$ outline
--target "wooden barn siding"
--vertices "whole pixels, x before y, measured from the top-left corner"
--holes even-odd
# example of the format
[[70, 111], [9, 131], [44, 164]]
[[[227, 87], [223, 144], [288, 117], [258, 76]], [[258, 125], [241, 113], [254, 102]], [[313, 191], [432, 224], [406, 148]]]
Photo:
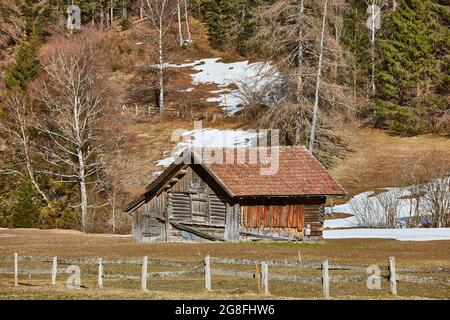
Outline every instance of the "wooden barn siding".
[[307, 205], [309, 206], [305, 206], [305, 224], [310, 224], [311, 232], [311, 236], [322, 236], [323, 228], [323, 205]]
[[245, 227], [254, 228], [272, 227], [285, 228], [294, 228], [299, 230], [303, 230], [305, 218], [304, 213], [305, 209], [304, 205], [257, 205], [253, 206], [243, 206], [241, 210], [242, 210], [241, 224]]
[[136, 218], [139, 226], [138, 231], [140, 234], [140, 238], [138, 242], [144, 242], [163, 241], [165, 240], [166, 228], [165, 224], [160, 222], [157, 218], [164, 218], [166, 213], [167, 197], [167, 192], [163, 192], [152, 199], [139, 208], [140, 214], [138, 214]]
[[325, 197], [302, 198], [261, 198], [247, 199], [241, 202], [241, 220], [242, 230], [246, 232], [262, 234], [270, 234], [297, 238], [301, 238], [304, 226], [309, 223], [311, 230], [311, 236], [318, 237], [322, 236], [323, 226], [323, 206], [326, 200]]
[[[226, 200], [223, 195], [216, 195], [208, 182], [201, 178], [197, 172], [190, 167], [187, 167], [185, 175], [181, 177], [168, 191], [167, 196], [168, 201], [167, 204], [170, 215], [170, 219], [194, 227], [200, 231], [205, 232], [218, 237], [224, 237], [224, 233], [226, 214]], [[197, 191], [191, 188], [191, 184], [204, 186], [207, 196], [206, 201], [207, 209], [205, 215], [192, 215], [192, 200], [199, 197]], [[187, 235], [185, 231], [178, 230], [174, 227], [170, 228], [169, 241], [186, 241]], [[196, 237], [192, 236], [197, 241], [209, 241]]]
[[[133, 216], [132, 227], [133, 240], [137, 242], [160, 241], [180, 241], [187, 237], [185, 233], [157, 220], [157, 217], [166, 218], [166, 215], [170, 215], [170, 219], [190, 225], [200, 230], [222, 238], [227, 238], [226, 231], [226, 225], [227, 207], [235, 206], [236, 202], [232, 203], [227, 195], [218, 187], [216, 182], [208, 177], [201, 167], [187, 167], [185, 175], [177, 177], [178, 179], [169, 190], [164, 191], [137, 210]], [[242, 231], [263, 234], [281, 235], [301, 239], [304, 224], [311, 224], [311, 236], [321, 236], [323, 228], [323, 206], [326, 197], [300, 198], [275, 198], [257, 197], [255, 198], [238, 200], [241, 207], [239, 219]], [[192, 214], [192, 195], [197, 195], [196, 191], [191, 189], [191, 183], [205, 186], [207, 191], [208, 213], [203, 221], [194, 220]]]
[[[217, 225], [225, 226], [226, 208], [226, 199], [221, 195], [216, 195], [209, 185], [190, 167], [187, 167], [187, 173], [173, 186], [172, 186], [169, 198], [170, 199], [168, 204], [172, 207], [172, 214], [171, 218], [178, 222]], [[191, 188], [191, 183], [204, 185], [208, 196], [206, 197], [207, 207], [207, 215], [203, 222], [199, 215], [197, 220], [193, 219], [192, 212], [192, 201], [197, 196], [197, 192]]]

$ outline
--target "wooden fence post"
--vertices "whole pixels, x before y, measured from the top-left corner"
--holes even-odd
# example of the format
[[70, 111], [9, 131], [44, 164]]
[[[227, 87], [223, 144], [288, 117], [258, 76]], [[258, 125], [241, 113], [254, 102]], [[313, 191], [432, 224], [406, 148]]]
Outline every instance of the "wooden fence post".
[[322, 270], [323, 276], [322, 274], [323, 290], [323, 294], [326, 299], [330, 298], [329, 283], [329, 271], [328, 267], [329, 265], [328, 260], [324, 260], [322, 264]]
[[99, 258], [98, 261], [98, 287], [99, 289], [103, 289], [103, 263], [102, 258]]
[[393, 295], [397, 295], [396, 270], [395, 261], [395, 257], [389, 257], [389, 263], [390, 281], [390, 286], [391, 292]]
[[207, 291], [211, 291], [211, 269], [210, 265], [211, 263], [211, 259], [209, 255], [208, 254], [205, 258], [204, 273], [205, 271], [205, 287]]
[[261, 278], [261, 273], [259, 269], [259, 267], [257, 263], [255, 263], [255, 277], [257, 281], [257, 287], [258, 293], [261, 293], [262, 289]]
[[57, 268], [57, 256], [54, 256], [53, 258], [52, 267], [51, 284], [52, 285], [56, 285]]
[[141, 290], [146, 291], [147, 291], [147, 273], [148, 257], [146, 256], [144, 256], [142, 260], [142, 267], [141, 284]]
[[14, 253], [14, 285], [17, 286], [18, 286], [18, 253]]
[[270, 294], [269, 289], [269, 276], [268, 265], [266, 262], [262, 262], [261, 265], [261, 280], [263, 295], [268, 295]]

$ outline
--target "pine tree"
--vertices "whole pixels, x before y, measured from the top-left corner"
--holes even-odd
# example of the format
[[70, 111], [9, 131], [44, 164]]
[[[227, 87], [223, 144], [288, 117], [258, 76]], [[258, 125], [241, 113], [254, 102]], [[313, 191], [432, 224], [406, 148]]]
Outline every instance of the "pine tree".
[[232, 21], [233, 17], [231, 13], [230, 0], [206, 0], [202, 9], [202, 14], [208, 26], [208, 37], [209, 41], [213, 47], [223, 50], [228, 41], [228, 36]]
[[370, 32], [365, 23], [367, 16], [367, 5], [365, 0], [352, 0], [349, 9], [344, 16], [344, 25], [342, 37], [342, 42], [346, 48], [353, 56], [353, 65], [352, 86], [358, 87], [362, 90], [366, 90], [368, 85], [367, 77], [369, 76], [371, 66], [369, 32]]
[[24, 42], [18, 47], [16, 55], [15, 60], [8, 68], [6, 72], [5, 79], [5, 86], [10, 89], [13, 88], [17, 88], [21, 90], [25, 90], [29, 81], [34, 80], [38, 75], [41, 69], [40, 63], [36, 55], [37, 53], [37, 40], [34, 39], [28, 42]]
[[211, 45], [216, 48], [223, 50], [226, 48], [235, 48], [242, 54], [248, 53], [251, 48], [248, 41], [254, 34], [256, 26], [252, 20], [254, 11], [257, 7], [270, 1], [266, 0], [196, 0], [195, 2], [199, 12], [196, 14], [208, 25], [208, 38]]
[[386, 128], [398, 134], [407, 135], [421, 133], [424, 129], [424, 109], [417, 103], [427, 92], [431, 79], [431, 71], [434, 67], [435, 61], [433, 44], [435, 40], [435, 34], [431, 31], [430, 0], [403, 0], [395, 12], [388, 18], [387, 25], [379, 40], [378, 46], [380, 49], [377, 79], [379, 91], [375, 109], [375, 115], [376, 123], [379, 127]]
[[14, 194], [15, 200], [12, 206], [11, 211], [11, 226], [15, 228], [34, 228], [39, 226], [39, 215], [40, 209], [42, 204], [39, 196], [34, 189], [30, 181], [26, 179], [22, 179]]

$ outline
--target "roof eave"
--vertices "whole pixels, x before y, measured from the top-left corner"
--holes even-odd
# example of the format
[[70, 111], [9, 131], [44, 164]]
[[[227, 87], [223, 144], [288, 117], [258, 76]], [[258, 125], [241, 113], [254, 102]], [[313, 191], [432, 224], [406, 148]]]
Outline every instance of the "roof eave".
[[286, 198], [301, 197], [305, 198], [316, 197], [322, 197], [326, 196], [327, 197], [334, 196], [338, 197], [339, 196], [344, 196], [348, 194], [346, 193], [342, 193], [338, 194], [332, 193], [326, 193], [322, 194], [303, 194], [283, 195], [264, 194], [244, 195], [236, 195], [235, 198], [265, 198], [269, 197], [276, 198]]

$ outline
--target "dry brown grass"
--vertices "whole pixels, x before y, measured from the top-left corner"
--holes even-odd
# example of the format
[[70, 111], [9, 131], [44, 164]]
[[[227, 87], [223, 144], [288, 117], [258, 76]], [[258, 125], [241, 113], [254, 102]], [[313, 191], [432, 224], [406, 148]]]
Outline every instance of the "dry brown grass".
[[353, 194], [374, 189], [393, 186], [403, 186], [408, 184], [407, 177], [413, 166], [419, 157], [432, 152], [436, 152], [446, 158], [448, 167], [450, 168], [450, 139], [443, 137], [439, 137], [427, 135], [412, 137], [407, 137], [391, 136], [385, 132], [373, 129], [348, 128], [346, 140], [349, 146], [353, 151], [347, 154], [346, 158], [336, 165], [331, 172], [349, 193]]
[[[3, 259], [17, 252], [21, 255], [46, 256], [56, 255], [62, 258], [100, 257], [107, 258], [133, 257], [166, 258], [181, 260], [187, 263], [200, 264], [206, 254], [221, 257], [298, 260], [299, 249], [304, 261], [319, 261], [327, 257], [331, 263], [376, 264], [386, 266], [388, 256], [395, 256], [399, 267], [412, 266], [422, 267], [435, 266], [450, 266], [449, 241], [411, 242], [402, 242], [391, 240], [333, 240], [320, 244], [266, 243], [181, 243], [133, 244], [129, 236], [120, 236], [84, 234], [76, 231], [19, 229], [12, 230], [0, 229], [0, 267], [11, 267], [11, 262]], [[20, 287], [14, 288], [11, 276], [0, 276], [0, 299], [206, 299], [262, 299], [255, 280], [218, 276], [213, 276], [213, 293], [205, 293], [202, 275], [171, 278], [149, 278], [149, 292], [144, 293], [139, 291], [139, 279], [117, 279], [105, 278], [105, 289], [101, 291], [96, 288], [95, 266], [82, 265], [82, 285], [85, 287], [78, 290], [69, 290], [64, 285], [67, 276], [62, 274], [58, 276], [58, 284], [54, 287], [49, 286], [49, 276], [20, 276]], [[333, 299], [392, 299], [387, 281], [383, 281], [382, 290], [367, 290], [364, 282], [350, 283], [331, 283], [331, 290]], [[321, 286], [271, 280], [270, 285], [271, 299], [322, 299]], [[450, 291], [448, 285], [424, 285], [402, 283], [398, 284], [400, 295], [394, 298], [403, 299], [450, 298]], [[320, 277], [320, 270], [271, 267], [271, 273]], [[255, 271], [255, 266], [229, 266], [213, 264], [213, 268], [247, 271]], [[119, 271], [139, 275], [140, 266], [124, 265]], [[32, 263], [21, 262], [21, 268], [49, 268], [48, 264], [38, 266]], [[157, 266], [150, 263], [149, 271], [168, 271], [172, 267]], [[105, 271], [114, 272], [112, 265], [106, 265]], [[83, 275], [86, 270], [94, 271], [94, 275]], [[349, 275], [353, 271], [339, 271]]]
[[200, 261], [207, 255], [222, 257], [261, 259], [279, 259], [294, 260], [298, 259], [298, 251], [301, 251], [303, 259], [319, 261], [327, 257], [331, 262], [342, 263], [365, 264], [377, 263], [385, 265], [389, 256], [395, 256], [400, 265], [424, 267], [429, 266], [450, 266], [450, 258], [449, 241], [404, 242], [386, 239], [355, 239], [327, 240], [322, 244], [275, 242], [210, 243], [174, 243], [140, 244], [132, 243], [131, 237], [126, 235], [86, 234], [77, 231], [59, 230], [13, 229], [0, 229], [0, 251], [2, 256], [10, 256], [15, 252], [25, 255], [44, 256], [58, 256], [71, 258], [84, 257], [101, 257], [108, 258], [131, 257], [141, 257], [145, 255], [154, 258], [164, 258], [179, 259], [189, 261]]

